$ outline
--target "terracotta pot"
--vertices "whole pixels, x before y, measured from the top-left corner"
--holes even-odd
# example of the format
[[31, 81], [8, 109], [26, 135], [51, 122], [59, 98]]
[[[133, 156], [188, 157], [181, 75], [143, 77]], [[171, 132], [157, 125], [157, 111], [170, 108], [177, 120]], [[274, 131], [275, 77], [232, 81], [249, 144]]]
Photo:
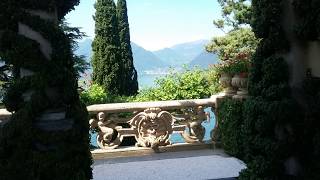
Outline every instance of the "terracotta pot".
[[236, 74], [232, 79], [231, 83], [233, 87], [237, 88], [238, 89], [237, 94], [238, 95], [248, 95], [248, 89], [247, 91], [248, 85], [248, 80], [247, 76], [243, 76], [243, 73], [242, 75], [238, 74]]
[[221, 85], [224, 90], [223, 92], [227, 94], [234, 94], [235, 92], [235, 91], [231, 84], [232, 80], [232, 76], [230, 74], [224, 73], [225, 74], [221, 74], [221, 76], [219, 80], [220, 85]]
[[245, 73], [239, 73], [239, 76], [242, 78], [248, 78], [248, 73], [244, 72]]

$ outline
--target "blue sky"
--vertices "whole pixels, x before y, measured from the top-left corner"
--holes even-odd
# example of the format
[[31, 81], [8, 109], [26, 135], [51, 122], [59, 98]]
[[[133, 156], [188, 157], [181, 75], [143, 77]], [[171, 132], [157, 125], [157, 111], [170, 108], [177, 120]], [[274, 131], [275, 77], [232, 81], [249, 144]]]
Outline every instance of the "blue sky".
[[[222, 33], [212, 25], [212, 20], [220, 17], [220, 8], [216, 0], [127, 0], [131, 39], [132, 41], [149, 50], [156, 50], [172, 46], [176, 44], [203, 39], [210, 39], [214, 36], [221, 35]], [[94, 37], [94, 22], [92, 17], [95, 12], [93, 5], [96, 0], [81, 0], [80, 5], [73, 11], [69, 13], [66, 17], [71, 26], [82, 27], [82, 31], [86, 32], [89, 37]]]

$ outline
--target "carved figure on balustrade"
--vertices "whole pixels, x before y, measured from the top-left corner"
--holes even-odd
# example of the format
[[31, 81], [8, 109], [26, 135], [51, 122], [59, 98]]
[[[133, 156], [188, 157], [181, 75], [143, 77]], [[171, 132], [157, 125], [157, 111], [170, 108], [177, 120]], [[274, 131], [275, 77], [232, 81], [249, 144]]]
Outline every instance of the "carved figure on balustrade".
[[204, 109], [202, 106], [198, 106], [196, 110], [194, 115], [190, 116], [187, 120], [188, 121], [187, 126], [189, 130], [187, 134], [187, 132], [185, 132], [181, 135], [184, 137], [185, 141], [189, 143], [202, 142], [203, 139], [205, 134], [205, 129], [202, 125], [201, 123], [205, 120], [208, 120], [206, 121], [210, 122], [210, 114], [204, 111]]
[[89, 122], [91, 130], [92, 129], [98, 129], [97, 142], [100, 148], [105, 149], [113, 149], [118, 146], [119, 146], [121, 142], [120, 141], [118, 138], [114, 138], [116, 131], [117, 128], [122, 128], [117, 126], [113, 123], [113, 122], [107, 119], [106, 120], [106, 116], [104, 112], [99, 112], [97, 115], [96, 119], [91, 119]]
[[137, 142], [137, 146], [147, 147], [151, 147], [155, 150], [157, 150], [159, 146], [165, 146], [169, 144], [170, 144], [169, 139], [169, 137], [172, 132], [173, 118], [171, 114], [169, 112], [163, 111], [162, 112], [160, 108], [152, 108], [148, 109], [144, 110], [146, 111], [140, 113], [133, 118], [130, 122], [130, 124], [133, 128], [137, 130], [137, 134], [136, 136]]

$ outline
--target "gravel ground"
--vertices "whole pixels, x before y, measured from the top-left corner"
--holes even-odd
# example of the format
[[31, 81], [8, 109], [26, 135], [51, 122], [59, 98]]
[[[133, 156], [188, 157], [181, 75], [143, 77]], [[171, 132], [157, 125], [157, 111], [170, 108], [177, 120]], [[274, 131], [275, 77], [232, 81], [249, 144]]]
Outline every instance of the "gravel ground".
[[171, 152], [148, 155], [148, 156], [124, 158], [118, 158], [102, 160], [95, 160], [93, 167], [93, 172], [94, 180], [164, 180], [168, 179], [173, 180], [207, 180], [222, 179], [227, 180], [234, 179], [231, 177], [237, 177], [242, 169], [246, 168], [245, 164], [241, 161], [235, 158], [226, 156], [224, 153], [207, 149], [208, 150], [201, 150], [177, 152]]

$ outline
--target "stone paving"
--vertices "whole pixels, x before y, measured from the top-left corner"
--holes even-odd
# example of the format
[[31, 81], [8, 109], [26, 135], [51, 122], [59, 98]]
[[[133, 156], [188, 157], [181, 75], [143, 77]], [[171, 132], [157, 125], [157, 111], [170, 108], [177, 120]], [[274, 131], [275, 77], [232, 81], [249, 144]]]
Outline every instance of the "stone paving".
[[246, 167], [243, 162], [235, 158], [227, 156], [220, 150], [204, 149], [206, 150], [199, 150], [176, 152], [169, 152], [137, 157], [117, 158], [101, 160], [95, 160], [93, 167], [93, 172], [94, 180], [167, 180], [212, 180], [219, 179], [230, 180], [238, 176], [240, 171]]

